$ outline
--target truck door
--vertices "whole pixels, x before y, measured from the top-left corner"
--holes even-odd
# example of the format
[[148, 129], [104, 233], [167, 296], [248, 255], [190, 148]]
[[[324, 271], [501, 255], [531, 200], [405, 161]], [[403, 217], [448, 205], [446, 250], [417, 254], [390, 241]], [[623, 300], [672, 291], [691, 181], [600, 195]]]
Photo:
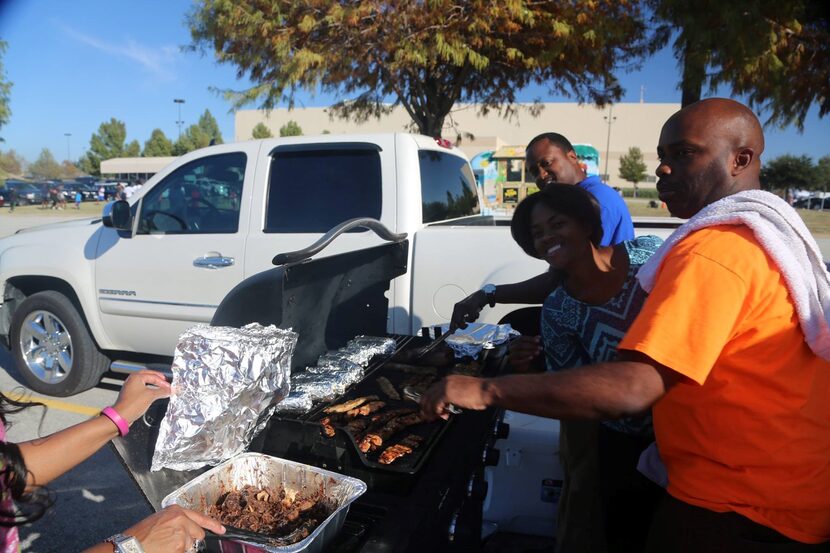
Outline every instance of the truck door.
[[[135, 215], [134, 233], [129, 237], [120, 236], [112, 229], [106, 229], [96, 251], [95, 287], [105, 329], [117, 349], [172, 356], [177, 336], [188, 327], [199, 322], [209, 322], [217, 306], [226, 293], [243, 278], [244, 229], [240, 228], [244, 207], [242, 200], [248, 157], [244, 152], [235, 151], [198, 158], [172, 171], [149, 190], [134, 207]], [[134, 328], [142, 328], [141, 334], [134, 332]]]

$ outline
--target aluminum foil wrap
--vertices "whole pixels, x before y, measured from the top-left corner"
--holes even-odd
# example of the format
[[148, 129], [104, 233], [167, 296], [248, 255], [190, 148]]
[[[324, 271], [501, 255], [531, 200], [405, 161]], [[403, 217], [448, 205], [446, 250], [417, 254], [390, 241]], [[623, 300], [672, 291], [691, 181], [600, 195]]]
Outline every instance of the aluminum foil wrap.
[[396, 343], [393, 338], [385, 337], [377, 337], [360, 335], [349, 341], [340, 351], [344, 351], [353, 355], [356, 362], [365, 367], [375, 355], [391, 355], [396, 350]]
[[[466, 329], [457, 329], [451, 336], [446, 339], [446, 343], [453, 351], [457, 358], [468, 356], [476, 359], [483, 349], [491, 349], [521, 334], [508, 324], [497, 325], [484, 323], [469, 323]], [[448, 325], [441, 325], [444, 332], [448, 331]]]
[[207, 465], [215, 465], [244, 451], [256, 433], [263, 429], [276, 404], [288, 395], [291, 360], [298, 337], [297, 333], [272, 326], [266, 327], [253, 323], [241, 328], [219, 327], [196, 325], [181, 334], [174, 353], [172, 393], [167, 411], [161, 423], [151, 467], [152, 471], [168, 468], [179, 470], [191, 470]]

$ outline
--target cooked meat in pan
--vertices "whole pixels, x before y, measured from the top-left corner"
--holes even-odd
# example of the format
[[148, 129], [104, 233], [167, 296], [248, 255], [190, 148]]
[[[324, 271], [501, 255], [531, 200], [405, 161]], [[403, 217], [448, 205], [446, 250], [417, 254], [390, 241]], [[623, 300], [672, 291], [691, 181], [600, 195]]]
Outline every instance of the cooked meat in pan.
[[400, 401], [401, 397], [388, 378], [381, 376], [376, 381], [378, 385], [385, 394], [391, 399]]
[[357, 398], [347, 401], [343, 403], [330, 406], [324, 409], [323, 412], [328, 414], [335, 413], [343, 413], [355, 408], [367, 402], [378, 400], [378, 396], [371, 395]]
[[385, 449], [379, 457], [379, 463], [384, 464], [390, 464], [402, 457], [409, 454], [423, 442], [423, 438], [420, 436], [415, 434], [411, 434], [399, 442]]

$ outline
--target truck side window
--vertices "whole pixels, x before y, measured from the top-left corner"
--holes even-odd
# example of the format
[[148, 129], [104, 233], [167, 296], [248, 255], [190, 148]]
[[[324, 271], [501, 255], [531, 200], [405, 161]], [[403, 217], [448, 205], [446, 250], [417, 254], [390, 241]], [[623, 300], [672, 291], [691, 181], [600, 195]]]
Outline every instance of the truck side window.
[[358, 217], [381, 218], [382, 190], [380, 155], [376, 149], [362, 148], [345, 148], [341, 149], [307, 149], [275, 151], [272, 157], [264, 232], [281, 233], [319, 233], [327, 231], [341, 222]]
[[419, 157], [421, 178], [423, 222], [429, 223], [469, 216], [478, 215], [480, 210], [474, 176], [467, 161], [455, 155], [433, 150], [420, 150]]
[[238, 152], [201, 158], [179, 168], [165, 178], [143, 197], [138, 225], [138, 234], [185, 234], [236, 233], [238, 229], [241, 193], [247, 157], [245, 153]]

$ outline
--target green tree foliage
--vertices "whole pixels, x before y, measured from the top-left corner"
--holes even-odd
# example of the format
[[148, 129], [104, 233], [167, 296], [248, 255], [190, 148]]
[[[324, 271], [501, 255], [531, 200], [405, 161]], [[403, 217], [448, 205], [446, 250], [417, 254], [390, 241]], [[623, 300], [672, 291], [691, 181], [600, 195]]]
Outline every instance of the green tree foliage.
[[29, 167], [29, 172], [34, 176], [46, 179], [57, 179], [62, 177], [63, 172], [63, 168], [56, 160], [51, 152], [48, 148], [44, 148], [38, 157]]
[[100, 125], [98, 131], [92, 135], [89, 149], [79, 162], [80, 169], [86, 174], [100, 176], [100, 164], [102, 160], [120, 157], [129, 157], [138, 155], [140, 148], [137, 141], [130, 143], [129, 147], [125, 145], [126, 137], [126, 127], [124, 122], [111, 118], [109, 122], [105, 122]]
[[271, 131], [264, 123], [260, 122], [253, 128], [252, 133], [252, 139], [259, 139], [272, 138], [273, 136]]
[[14, 175], [21, 175], [26, 167], [26, 160], [14, 150], [11, 149], [5, 152], [0, 152], [0, 170], [7, 174]]
[[209, 138], [208, 145], [210, 145], [212, 140], [212, 144], [222, 144], [223, 142], [222, 136], [217, 122], [208, 109], [206, 109], [204, 113], [200, 116], [197, 126], [202, 129]]
[[[9, 106], [11, 89], [13, 85], [13, 83], [7, 80], [4, 66], [2, 61], [2, 57], [9, 45], [4, 41], [0, 40], [0, 129], [9, 122], [11, 115], [11, 111]], [[0, 136], [0, 142], [4, 141]]]
[[304, 133], [301, 128], [297, 122], [293, 120], [289, 120], [287, 123], [280, 127], [279, 132], [280, 137], [300, 136]]
[[169, 140], [161, 129], [156, 128], [152, 131], [151, 136], [145, 143], [142, 156], [147, 157], [162, 157], [171, 156], [173, 153], [173, 143]]
[[685, 0], [651, 0], [657, 17], [668, 25], [663, 30], [664, 38], [670, 30], [679, 30], [673, 48], [683, 70], [681, 85], [683, 106], [698, 101], [705, 87], [712, 93], [721, 85], [729, 86], [735, 95], [746, 95], [752, 107], [770, 114], [767, 122], [784, 126], [793, 123], [801, 130], [808, 110], [813, 104], [818, 104], [820, 118], [830, 112], [830, 23], [825, 0], [756, 0], [752, 2], [723, 2], [712, 0], [689, 2]]
[[817, 172], [811, 158], [805, 155], [800, 156], [782, 155], [764, 164], [761, 170], [760, 177], [762, 188], [766, 190], [784, 190], [788, 188], [803, 189], [817, 189]]
[[634, 197], [637, 197], [638, 187], [638, 183], [643, 181], [646, 176], [647, 167], [644, 161], [640, 148], [636, 147], [630, 147], [627, 153], [620, 158], [619, 176], [626, 181], [634, 184]]
[[214, 53], [219, 61], [236, 65], [238, 77], [247, 77], [255, 85], [243, 91], [224, 91], [236, 108], [257, 101], [265, 109], [284, 103], [293, 108], [296, 92], [301, 89], [331, 93], [339, 100], [332, 108], [333, 115], [360, 121], [382, 115], [398, 105], [404, 106], [420, 133], [440, 137], [444, 122], [456, 102], [477, 103], [482, 114], [494, 108], [504, 115], [515, 113], [516, 92], [532, 83], [547, 86], [551, 94], [563, 94], [602, 105], [619, 99], [624, 91], [612, 72], [620, 66], [633, 67], [643, 55], [651, 52], [658, 46], [645, 21], [645, 0], [590, 0], [575, 2], [555, 2], [467, 0], [431, 0], [427, 2], [304, 0], [289, 2], [277, 0], [200, 0], [188, 16], [193, 48]]
[[824, 156], [819, 159], [816, 165], [816, 187], [823, 190], [830, 190], [830, 156]]
[[223, 140], [216, 120], [207, 108], [200, 118], [197, 124], [191, 125], [173, 145], [173, 155], [178, 156], [214, 144], [222, 144]]

